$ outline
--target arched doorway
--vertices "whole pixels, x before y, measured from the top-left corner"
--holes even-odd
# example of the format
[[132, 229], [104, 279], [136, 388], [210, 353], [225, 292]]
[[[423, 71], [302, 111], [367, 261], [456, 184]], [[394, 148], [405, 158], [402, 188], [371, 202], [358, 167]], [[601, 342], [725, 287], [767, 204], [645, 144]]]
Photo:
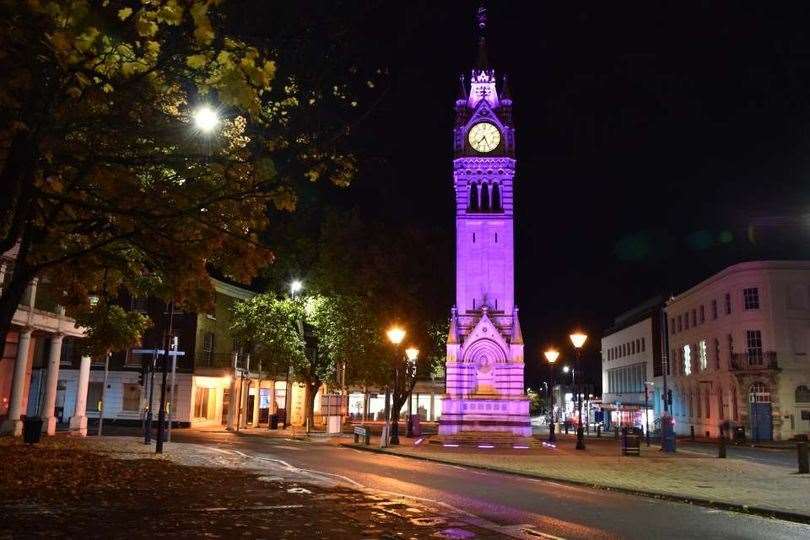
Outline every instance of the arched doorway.
[[751, 385], [749, 392], [750, 423], [751, 437], [753, 441], [770, 441], [773, 437], [773, 429], [771, 397], [768, 387], [763, 382], [756, 382]]

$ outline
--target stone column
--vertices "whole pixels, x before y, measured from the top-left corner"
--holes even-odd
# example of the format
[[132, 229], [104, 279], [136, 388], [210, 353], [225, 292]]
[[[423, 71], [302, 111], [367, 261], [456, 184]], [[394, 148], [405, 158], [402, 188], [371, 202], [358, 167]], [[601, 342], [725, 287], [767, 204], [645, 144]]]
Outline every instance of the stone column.
[[235, 351], [232, 355], [232, 370], [229, 387], [230, 399], [227, 422], [227, 430], [232, 431], [235, 429], [236, 425], [237, 412], [239, 405], [239, 401], [240, 397], [237, 391], [239, 387], [237, 378], [238, 376], [236, 368], [237, 354]]
[[62, 343], [64, 335], [59, 332], [50, 336], [50, 348], [48, 361], [45, 394], [43, 409], [41, 412], [43, 423], [42, 430], [49, 435], [54, 435], [56, 430], [55, 404], [56, 400], [58, 378], [60, 365]]
[[23, 393], [25, 392], [25, 387], [28, 363], [28, 354], [33, 328], [25, 328], [20, 331], [17, 354], [15, 362], [10, 396], [9, 413], [7, 420], [3, 423], [2, 430], [3, 433], [9, 433], [19, 437], [22, 433], [22, 422], [21, 418], [22, 410]]
[[260, 399], [261, 388], [258, 380], [256, 383], [256, 395], [254, 400], [253, 413], [253, 420], [252, 424], [255, 428], [259, 426]]
[[428, 419], [431, 421], [435, 421], [435, 408], [434, 399], [435, 391], [431, 391], [430, 395], [429, 406], [429, 414]]
[[70, 435], [87, 436], [87, 422], [86, 409], [89, 381], [91, 360], [90, 356], [82, 356], [80, 366], [77, 387], [77, 392], [75, 410], [70, 421]]
[[250, 383], [250, 378], [240, 382], [240, 394], [239, 407], [242, 412], [239, 418], [239, 428], [245, 428], [247, 424], [247, 410], [248, 398]]

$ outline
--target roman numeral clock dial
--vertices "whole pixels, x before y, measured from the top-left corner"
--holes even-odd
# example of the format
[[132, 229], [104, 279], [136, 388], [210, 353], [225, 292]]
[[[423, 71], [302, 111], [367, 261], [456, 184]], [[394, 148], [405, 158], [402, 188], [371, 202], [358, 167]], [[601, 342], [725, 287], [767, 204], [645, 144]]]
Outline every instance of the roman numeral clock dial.
[[472, 148], [478, 152], [487, 153], [495, 149], [499, 146], [501, 137], [500, 132], [496, 126], [488, 122], [480, 122], [472, 127], [468, 134], [468, 141]]

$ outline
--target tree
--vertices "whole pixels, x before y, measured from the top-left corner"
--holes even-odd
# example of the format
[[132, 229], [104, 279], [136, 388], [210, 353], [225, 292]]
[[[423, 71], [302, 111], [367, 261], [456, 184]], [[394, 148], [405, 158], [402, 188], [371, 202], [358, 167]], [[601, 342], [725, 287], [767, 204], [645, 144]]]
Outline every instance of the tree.
[[371, 336], [362, 323], [362, 306], [356, 299], [338, 296], [332, 297], [315, 294], [293, 298], [280, 297], [273, 293], [265, 293], [235, 304], [232, 330], [234, 337], [252, 343], [252, 353], [266, 366], [278, 373], [290, 368], [297, 379], [304, 383], [306, 389], [305, 404], [305, 416], [312, 426], [314, 418], [314, 399], [319, 388], [326, 382], [335, 383], [338, 367], [349, 363], [367, 347], [374, 347], [374, 343], [366, 340]]
[[[295, 74], [289, 71], [278, 81], [274, 55], [230, 33], [220, 1], [202, 0], [109, 1], [101, 3], [82, 0], [0, 2], [0, 208], [0, 254], [14, 248], [17, 257], [0, 295], [0, 347], [27, 284], [36, 276], [47, 276], [62, 292], [59, 301], [71, 311], [85, 310], [89, 293], [98, 288], [103, 274], [110, 289], [123, 285], [132, 292], [176, 299], [191, 307], [210, 304], [209, 269], [245, 282], [274, 258], [259, 236], [268, 223], [268, 206], [284, 211], [294, 208], [295, 195], [290, 175], [299, 174], [312, 181], [325, 177], [344, 186], [354, 173], [354, 160], [333, 145], [320, 124], [295, 122], [296, 112], [332, 95], [295, 84]], [[194, 128], [194, 108], [205, 103], [218, 110], [224, 119], [211, 135]], [[347, 101], [345, 88], [341, 86], [340, 100]]]

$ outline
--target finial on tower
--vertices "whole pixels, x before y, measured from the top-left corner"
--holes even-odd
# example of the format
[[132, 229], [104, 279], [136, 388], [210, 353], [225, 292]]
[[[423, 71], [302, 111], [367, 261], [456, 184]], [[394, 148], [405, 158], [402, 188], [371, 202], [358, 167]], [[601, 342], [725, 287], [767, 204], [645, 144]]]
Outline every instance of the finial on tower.
[[482, 2], [481, 6], [478, 8], [476, 17], [479, 31], [479, 46], [477, 68], [481, 70], [484, 70], [488, 68], [488, 64], [485, 38], [485, 34], [487, 18], [486, 9]]

